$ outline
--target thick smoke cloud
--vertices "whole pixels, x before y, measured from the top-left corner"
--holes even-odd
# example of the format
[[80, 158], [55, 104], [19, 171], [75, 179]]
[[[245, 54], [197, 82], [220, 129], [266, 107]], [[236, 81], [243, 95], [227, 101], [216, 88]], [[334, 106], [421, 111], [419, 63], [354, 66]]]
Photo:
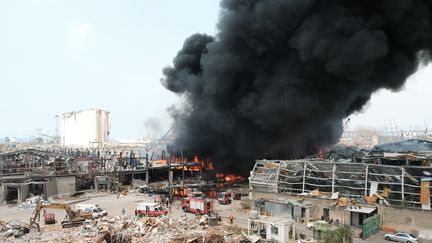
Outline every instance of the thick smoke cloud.
[[217, 26], [220, 32], [214, 37], [202, 34], [195, 34], [188, 38], [174, 59], [173, 66], [164, 69], [163, 86], [187, 99], [183, 110], [174, 112], [177, 128], [177, 141], [185, 150], [212, 157], [220, 168], [237, 169], [248, 168], [256, 158], [268, 157], [293, 158], [316, 152], [321, 148], [336, 143], [342, 132], [342, 119], [361, 109], [370, 98], [372, 93], [382, 88], [397, 90], [401, 88], [408, 76], [415, 72], [420, 62], [429, 62], [432, 43], [432, 0], [331, 0], [327, 1], [313, 0], [223, 0], [221, 4], [220, 21]]

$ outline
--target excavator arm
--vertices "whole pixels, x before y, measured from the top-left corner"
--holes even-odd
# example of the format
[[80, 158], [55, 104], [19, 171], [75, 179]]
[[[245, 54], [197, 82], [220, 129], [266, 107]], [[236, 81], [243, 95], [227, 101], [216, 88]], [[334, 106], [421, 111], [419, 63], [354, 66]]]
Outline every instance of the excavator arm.
[[40, 213], [42, 209], [46, 208], [57, 209], [61, 209], [65, 210], [68, 216], [69, 220], [68, 222], [62, 222], [63, 227], [67, 224], [71, 223], [72, 226], [75, 222], [81, 224], [85, 219], [90, 218], [91, 218], [91, 214], [84, 214], [80, 215], [79, 212], [74, 212], [69, 205], [65, 204], [57, 203], [48, 204], [44, 205], [39, 203], [35, 208], [35, 209], [31, 218], [30, 219], [30, 227], [35, 224], [39, 232], [40, 230], [40, 224], [39, 226], [40, 218]]

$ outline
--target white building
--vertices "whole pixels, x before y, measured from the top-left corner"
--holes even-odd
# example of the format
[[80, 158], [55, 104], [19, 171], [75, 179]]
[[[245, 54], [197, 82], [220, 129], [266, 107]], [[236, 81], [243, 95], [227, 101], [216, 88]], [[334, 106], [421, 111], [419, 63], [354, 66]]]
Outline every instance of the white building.
[[108, 143], [108, 138], [111, 128], [111, 116], [110, 112], [97, 109], [89, 109], [80, 111], [63, 113], [61, 116], [61, 145], [69, 147], [97, 147]]
[[252, 210], [249, 218], [248, 219], [248, 233], [246, 237], [253, 242], [255, 242], [261, 239], [267, 240], [273, 242], [282, 243], [289, 242], [289, 240], [295, 238], [295, 231], [294, 220], [288, 217], [278, 216], [266, 216], [258, 215], [256, 211]]

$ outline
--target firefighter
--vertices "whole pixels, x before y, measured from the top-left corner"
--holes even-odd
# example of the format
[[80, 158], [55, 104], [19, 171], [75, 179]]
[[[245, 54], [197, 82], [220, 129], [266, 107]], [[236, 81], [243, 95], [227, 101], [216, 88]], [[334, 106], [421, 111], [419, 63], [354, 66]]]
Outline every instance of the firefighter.
[[234, 223], [234, 216], [231, 214], [229, 217], [229, 221], [231, 225]]

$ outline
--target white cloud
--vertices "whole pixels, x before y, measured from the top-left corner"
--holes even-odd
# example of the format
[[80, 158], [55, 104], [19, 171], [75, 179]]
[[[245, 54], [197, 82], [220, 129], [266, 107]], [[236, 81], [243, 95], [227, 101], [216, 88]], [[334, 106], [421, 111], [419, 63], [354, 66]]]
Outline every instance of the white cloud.
[[88, 23], [78, 23], [71, 26], [70, 33], [71, 43], [74, 48], [77, 49], [83, 49], [87, 47], [89, 36], [92, 30], [92, 26]]

